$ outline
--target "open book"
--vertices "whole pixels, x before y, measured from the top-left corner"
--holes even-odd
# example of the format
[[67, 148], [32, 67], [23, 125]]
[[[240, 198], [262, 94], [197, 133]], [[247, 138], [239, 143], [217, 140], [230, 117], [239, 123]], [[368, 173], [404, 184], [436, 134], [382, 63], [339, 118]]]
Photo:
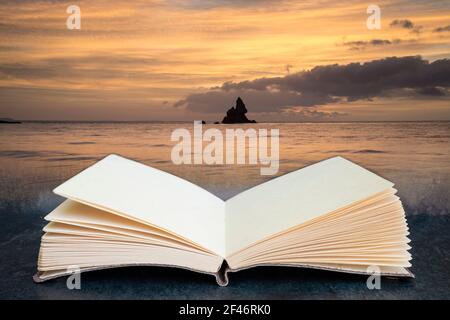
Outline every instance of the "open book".
[[85, 271], [125, 266], [144, 265], [172, 266], [215, 275], [218, 285], [228, 284], [228, 273], [260, 265], [278, 265], [314, 268], [354, 273], [367, 274], [369, 266], [378, 266], [382, 275], [413, 277], [407, 269], [410, 265], [408, 229], [404, 211], [392, 183], [341, 157], [332, 158], [284, 175], [249, 189], [225, 201], [192, 183], [170, 174], [115, 155], [110, 155], [75, 176], [56, 188], [53, 192], [68, 199], [44, 218], [51, 222], [45, 226], [38, 261], [38, 272], [34, 278], [38, 282], [70, 274], [74, 265]]

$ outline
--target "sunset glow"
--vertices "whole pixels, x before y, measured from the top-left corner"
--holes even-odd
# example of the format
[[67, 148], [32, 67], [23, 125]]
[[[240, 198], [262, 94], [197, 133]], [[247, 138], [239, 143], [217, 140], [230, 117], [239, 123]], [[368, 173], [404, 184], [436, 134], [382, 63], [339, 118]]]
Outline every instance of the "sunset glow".
[[[251, 95], [246, 99], [246, 91], [223, 92], [217, 100], [211, 100], [211, 113], [182, 102], [195, 94], [215, 93], [226, 81], [235, 83], [263, 78], [282, 77], [320, 66], [377, 60], [389, 57], [419, 56], [429, 62], [450, 58], [450, 23], [450, 3], [446, 1], [377, 1], [381, 10], [381, 30], [368, 30], [366, 26], [368, 2], [354, 1], [198, 1], [104, 1], [76, 1], [81, 10], [81, 30], [67, 30], [66, 25], [68, 1], [10, 1], [0, 3], [0, 116], [28, 120], [184, 120], [203, 119], [209, 121], [219, 121], [239, 93], [246, 102], [252, 118], [263, 121], [450, 120], [449, 77], [438, 83], [420, 89], [436, 88], [438, 94], [412, 95], [404, 85], [394, 89], [407, 93], [402, 94], [385, 91], [377, 95], [353, 100], [344, 98], [307, 105], [288, 105], [272, 109], [257, 105], [258, 98]], [[391, 24], [395, 19], [412, 21], [413, 27]]]

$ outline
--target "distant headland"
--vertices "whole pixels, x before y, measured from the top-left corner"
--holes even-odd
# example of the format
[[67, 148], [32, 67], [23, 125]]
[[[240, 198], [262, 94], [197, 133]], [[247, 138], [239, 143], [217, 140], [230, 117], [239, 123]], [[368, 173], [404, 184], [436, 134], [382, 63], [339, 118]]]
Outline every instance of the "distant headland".
[[21, 123], [20, 121], [9, 118], [0, 118], [0, 124], [17, 124]]

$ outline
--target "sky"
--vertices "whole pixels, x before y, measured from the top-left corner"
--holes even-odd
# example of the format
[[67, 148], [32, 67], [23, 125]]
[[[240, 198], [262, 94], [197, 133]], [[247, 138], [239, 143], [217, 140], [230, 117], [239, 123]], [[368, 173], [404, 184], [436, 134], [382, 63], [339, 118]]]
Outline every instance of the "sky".
[[[371, 2], [355, 1], [198, 0], [188, 1], [177, 0], [117, 1], [1, 0], [0, 8], [0, 117], [27, 120], [168, 121], [193, 120], [220, 121], [239, 95], [249, 110], [247, 117], [259, 121], [387, 121], [450, 120], [450, 1], [391, 0]], [[67, 7], [76, 4], [81, 10], [81, 30], [70, 30], [66, 27]], [[381, 29], [369, 30], [366, 24], [368, 17], [367, 6], [377, 4], [381, 11]]]

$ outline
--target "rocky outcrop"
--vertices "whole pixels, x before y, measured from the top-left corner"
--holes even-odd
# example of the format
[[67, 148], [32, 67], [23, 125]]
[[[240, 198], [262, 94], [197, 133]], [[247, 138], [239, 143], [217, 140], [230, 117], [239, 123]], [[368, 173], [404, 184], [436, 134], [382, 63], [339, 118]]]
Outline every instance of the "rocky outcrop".
[[243, 101], [239, 96], [236, 102], [236, 106], [231, 108], [227, 111], [227, 115], [223, 118], [222, 123], [224, 124], [245, 123], [256, 123], [256, 121], [254, 120], [250, 120], [246, 117], [247, 109]]

